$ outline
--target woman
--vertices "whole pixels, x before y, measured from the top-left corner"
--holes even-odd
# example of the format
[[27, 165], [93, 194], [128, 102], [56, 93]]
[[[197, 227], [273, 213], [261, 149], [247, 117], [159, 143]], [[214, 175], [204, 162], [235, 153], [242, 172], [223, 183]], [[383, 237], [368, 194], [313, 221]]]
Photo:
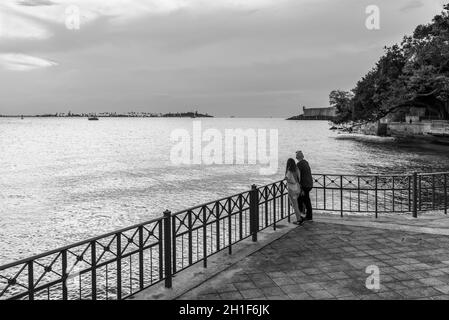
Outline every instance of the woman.
[[287, 185], [290, 202], [293, 206], [297, 221], [293, 223], [300, 225], [304, 222], [304, 218], [305, 218], [304, 214], [300, 209], [298, 205], [298, 198], [301, 192], [300, 182], [301, 180], [300, 173], [297, 167], [294, 159], [291, 158], [287, 160], [286, 171], [285, 177], [287, 181]]

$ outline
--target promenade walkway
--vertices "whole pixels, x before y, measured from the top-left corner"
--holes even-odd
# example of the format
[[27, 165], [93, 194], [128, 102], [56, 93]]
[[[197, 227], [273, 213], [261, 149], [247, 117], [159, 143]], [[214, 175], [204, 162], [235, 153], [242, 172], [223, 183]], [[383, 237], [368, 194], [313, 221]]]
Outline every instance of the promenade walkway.
[[[297, 300], [312, 299], [449, 299], [449, 217], [439, 214], [430, 214], [417, 219], [401, 216], [383, 217], [377, 220], [370, 218], [344, 218], [320, 215], [316, 217], [316, 221], [301, 227], [285, 225], [276, 231], [284, 233], [276, 239], [260, 240], [264, 243], [260, 247], [230, 263], [226, 267], [194, 287], [172, 294], [171, 298], [182, 299], [293, 299]], [[365, 268], [374, 264], [380, 268], [380, 290], [370, 290], [364, 285], [368, 275]], [[141, 299], [168, 298], [162, 294], [154, 297], [145, 292], [135, 298]], [[176, 284], [176, 279], [173, 287], [188, 284]], [[192, 274], [186, 278], [192, 279]]]

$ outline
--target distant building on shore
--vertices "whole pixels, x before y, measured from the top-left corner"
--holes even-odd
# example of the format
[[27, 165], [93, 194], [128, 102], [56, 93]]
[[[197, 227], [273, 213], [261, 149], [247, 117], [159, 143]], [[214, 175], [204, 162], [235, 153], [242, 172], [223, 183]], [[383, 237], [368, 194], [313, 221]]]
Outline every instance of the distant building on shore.
[[288, 120], [334, 120], [336, 117], [336, 107], [314, 108], [306, 108], [304, 105], [303, 110], [303, 114], [289, 118]]
[[318, 108], [309, 108], [303, 107], [303, 116], [309, 118], [332, 118], [332, 119], [336, 117], [336, 107]]

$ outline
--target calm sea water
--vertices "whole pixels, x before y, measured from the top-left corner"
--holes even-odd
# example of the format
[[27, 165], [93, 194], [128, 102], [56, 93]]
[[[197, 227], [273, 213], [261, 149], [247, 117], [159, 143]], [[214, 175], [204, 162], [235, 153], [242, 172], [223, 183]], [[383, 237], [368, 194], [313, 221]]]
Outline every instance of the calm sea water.
[[282, 178], [286, 159], [293, 156], [296, 150], [303, 149], [314, 173], [402, 173], [414, 171], [449, 170], [449, 152], [447, 148], [426, 146], [402, 145], [386, 141], [364, 142], [336, 139], [336, 133], [329, 131], [328, 123], [320, 121], [286, 121], [282, 119], [200, 119], [203, 129], [214, 128], [224, 133], [224, 129], [277, 129], [279, 133], [278, 173], [270, 176], [259, 175], [260, 165], [194, 165], [172, 166], [170, 160], [170, 151], [173, 145], [170, 141], [170, 133], [177, 128], [192, 131], [192, 123], [199, 119], [101, 119], [97, 122], [84, 119], [10, 119], [2, 118], [0, 125], [0, 264], [6, 263], [135, 223], [161, 216], [164, 209], [175, 211], [249, 189], [251, 184], [266, 184]]

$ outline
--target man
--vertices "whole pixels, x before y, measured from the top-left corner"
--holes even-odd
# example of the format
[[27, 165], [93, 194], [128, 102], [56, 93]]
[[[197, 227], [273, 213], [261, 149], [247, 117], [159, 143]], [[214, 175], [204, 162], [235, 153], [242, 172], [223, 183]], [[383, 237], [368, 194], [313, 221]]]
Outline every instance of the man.
[[301, 194], [298, 198], [298, 206], [302, 212], [306, 208], [306, 216], [305, 220], [312, 222], [313, 220], [312, 209], [311, 202], [309, 194], [313, 187], [313, 180], [310, 167], [308, 163], [304, 158], [302, 151], [296, 151], [296, 159], [298, 160], [297, 165], [300, 172], [300, 184], [303, 192]]

